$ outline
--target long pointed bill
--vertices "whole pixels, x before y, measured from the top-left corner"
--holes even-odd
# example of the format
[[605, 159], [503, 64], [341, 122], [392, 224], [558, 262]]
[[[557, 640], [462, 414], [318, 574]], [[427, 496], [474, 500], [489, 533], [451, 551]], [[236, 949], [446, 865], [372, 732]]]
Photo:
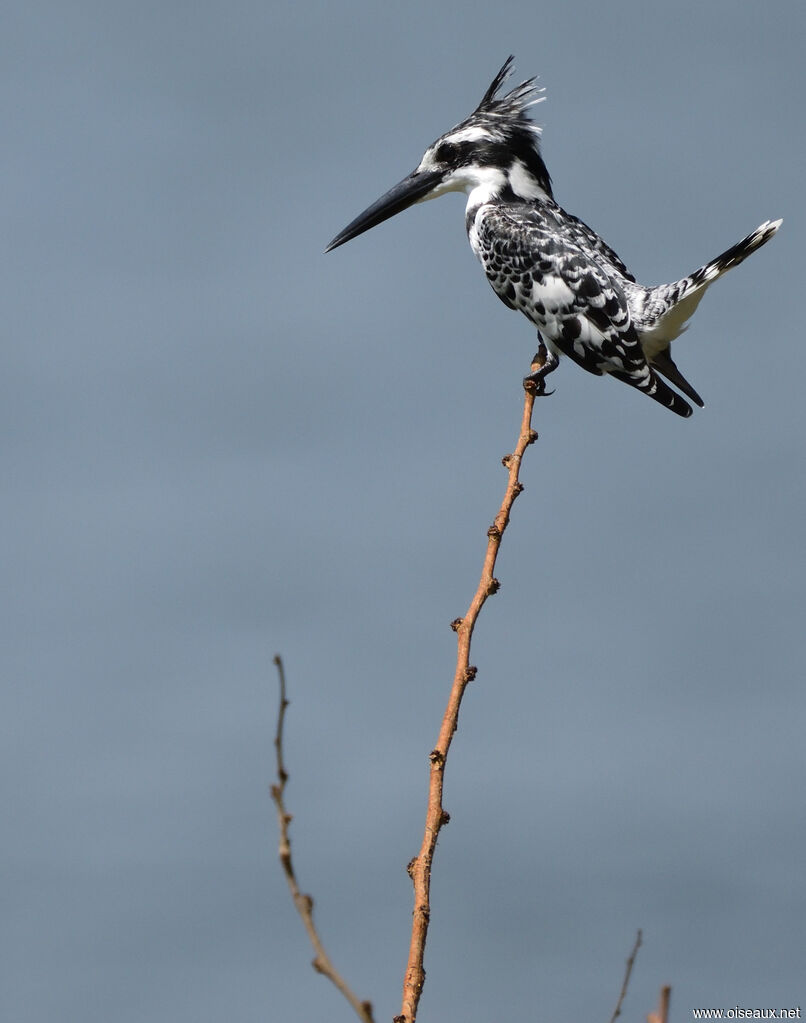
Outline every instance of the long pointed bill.
[[443, 178], [443, 173], [439, 171], [429, 171], [419, 172], [415, 171], [392, 188], [357, 217], [329, 243], [325, 251], [328, 252], [345, 243], [404, 210], [425, 197]]

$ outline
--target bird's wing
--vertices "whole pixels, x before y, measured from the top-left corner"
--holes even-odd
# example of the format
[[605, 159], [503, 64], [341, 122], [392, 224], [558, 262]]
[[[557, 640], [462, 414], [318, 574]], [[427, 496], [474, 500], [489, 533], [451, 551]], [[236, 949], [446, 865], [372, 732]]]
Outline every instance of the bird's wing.
[[635, 283], [635, 278], [620, 258], [601, 237], [586, 224], [578, 218], [562, 210], [563, 215], [567, 222], [567, 228], [570, 234], [577, 235], [581, 246], [596, 254], [604, 261], [608, 263], [624, 278], [628, 281]]

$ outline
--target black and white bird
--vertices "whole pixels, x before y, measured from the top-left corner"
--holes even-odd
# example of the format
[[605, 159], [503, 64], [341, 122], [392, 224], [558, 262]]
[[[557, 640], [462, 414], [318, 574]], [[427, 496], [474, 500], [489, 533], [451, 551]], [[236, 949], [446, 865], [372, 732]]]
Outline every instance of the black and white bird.
[[416, 169], [357, 217], [331, 241], [328, 252], [413, 205], [456, 190], [467, 194], [466, 225], [469, 241], [498, 297], [510, 308], [521, 311], [538, 329], [540, 370], [525, 378], [544, 394], [544, 377], [555, 369], [562, 354], [595, 375], [608, 374], [636, 388], [679, 415], [691, 416], [691, 406], [666, 380], [702, 408], [702, 399], [680, 372], [670, 354], [670, 345], [684, 330], [709, 285], [760, 247], [776, 233], [782, 221], [767, 221], [722, 254], [674, 283], [651, 287], [639, 285], [618, 256], [590, 227], [558, 205], [553, 196], [551, 179], [540, 151], [540, 128], [528, 118], [528, 108], [544, 99], [532, 78], [503, 95], [498, 95], [513, 66], [511, 56], [499, 71], [473, 114], [429, 145]]

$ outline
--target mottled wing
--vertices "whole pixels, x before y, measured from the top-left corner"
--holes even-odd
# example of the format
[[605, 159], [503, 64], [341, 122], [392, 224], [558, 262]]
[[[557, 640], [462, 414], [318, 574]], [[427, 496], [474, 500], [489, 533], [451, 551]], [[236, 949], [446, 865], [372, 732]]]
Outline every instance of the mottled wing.
[[580, 245], [616, 269], [618, 273], [628, 281], [635, 283], [635, 278], [620, 258], [600, 236], [581, 220], [563, 210], [564, 219], [566, 219], [568, 232]]

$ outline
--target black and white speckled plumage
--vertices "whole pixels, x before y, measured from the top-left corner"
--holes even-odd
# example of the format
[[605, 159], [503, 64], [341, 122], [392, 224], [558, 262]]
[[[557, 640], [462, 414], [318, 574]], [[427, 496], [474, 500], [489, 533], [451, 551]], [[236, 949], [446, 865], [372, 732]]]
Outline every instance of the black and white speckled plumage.
[[701, 407], [702, 399], [678, 370], [670, 355], [670, 342], [682, 333], [708, 285], [770, 239], [782, 222], [766, 222], [719, 257], [675, 283], [653, 287], [640, 285], [612, 249], [588, 226], [556, 204], [549, 175], [540, 151], [540, 129], [529, 119], [528, 108], [542, 99], [531, 78], [504, 95], [498, 95], [512, 67], [511, 56], [496, 76], [474, 113], [429, 146], [416, 170], [353, 221], [329, 246], [329, 251], [412, 204], [455, 190], [467, 193], [466, 225], [469, 241], [498, 297], [509, 307], [520, 311], [535, 325], [548, 350], [546, 365], [532, 379], [541, 384], [563, 354], [594, 375], [609, 374], [641, 391], [679, 415], [690, 416], [692, 407], [668, 382]]

